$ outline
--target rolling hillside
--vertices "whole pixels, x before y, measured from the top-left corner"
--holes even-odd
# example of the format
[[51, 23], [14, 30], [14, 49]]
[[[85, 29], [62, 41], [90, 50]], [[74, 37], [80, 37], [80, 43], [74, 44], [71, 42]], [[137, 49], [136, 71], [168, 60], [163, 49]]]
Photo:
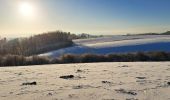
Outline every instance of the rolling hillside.
[[58, 57], [64, 54], [82, 54], [86, 53], [101, 54], [119, 53], [135, 52], [144, 51], [170, 51], [170, 36], [168, 35], [138, 35], [136, 36], [117, 36], [105, 37], [89, 39], [84, 39], [74, 40], [75, 45], [71, 47], [57, 50], [55, 51], [49, 52], [42, 54], [39, 55], [41, 56]]

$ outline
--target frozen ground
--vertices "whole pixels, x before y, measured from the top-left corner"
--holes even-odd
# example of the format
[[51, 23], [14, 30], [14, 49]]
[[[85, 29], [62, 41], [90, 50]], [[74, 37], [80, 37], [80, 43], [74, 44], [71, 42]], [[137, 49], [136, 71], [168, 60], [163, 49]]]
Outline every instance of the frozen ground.
[[[170, 62], [129, 62], [127, 63], [118, 62], [114, 63], [100, 63], [78, 64], [52, 65], [35, 66], [17, 67], [8, 67], [0, 68], [0, 100], [170, 100], [170, 94], [169, 96], [170, 90]], [[29, 83], [32, 82], [37, 82], [31, 85], [25, 83]], [[74, 75], [67, 78], [66, 75]], [[65, 77], [59, 78], [64, 75]]]
[[54, 57], [58, 57], [64, 54], [82, 54], [86, 53], [101, 54], [119, 53], [133, 52], [146, 51], [170, 51], [170, 35], [141, 35], [137, 36], [118, 36], [106, 37], [91, 39], [85, 39], [75, 40], [75, 46], [67, 48], [61, 49], [54, 51], [42, 54], [39, 56], [47, 56]]

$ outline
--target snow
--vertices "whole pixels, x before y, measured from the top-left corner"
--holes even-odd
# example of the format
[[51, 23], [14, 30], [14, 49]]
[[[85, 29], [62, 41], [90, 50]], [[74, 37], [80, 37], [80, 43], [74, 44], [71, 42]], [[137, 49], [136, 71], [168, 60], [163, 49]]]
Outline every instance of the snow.
[[[63, 64], [53, 65], [46, 65], [18, 67], [8, 67], [0, 68], [0, 100], [169, 100], [170, 96], [169, 94], [170, 88], [169, 81], [170, 83], [170, 62], [115, 62], [113, 63], [95, 63], [73, 64], [69, 64], [61, 65]], [[59, 78], [66, 75], [72, 75], [75, 77], [68, 79]], [[28, 82], [36, 82], [36, 85], [22, 85]]]
[[165, 51], [169, 52], [170, 50], [170, 36], [168, 35], [140, 35], [136, 36], [119, 36], [105, 37], [89, 39], [82, 39], [76, 40], [74, 41], [75, 45], [72, 47], [65, 48], [42, 54], [39, 55], [41, 56], [58, 57], [64, 54], [82, 54], [86, 53], [101, 54], [119, 53], [135, 52], [144, 51]]

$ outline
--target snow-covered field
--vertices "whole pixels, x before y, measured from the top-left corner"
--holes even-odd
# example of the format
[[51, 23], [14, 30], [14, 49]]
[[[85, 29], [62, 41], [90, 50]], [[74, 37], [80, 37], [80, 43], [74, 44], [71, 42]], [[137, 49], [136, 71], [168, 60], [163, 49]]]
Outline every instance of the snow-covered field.
[[54, 51], [42, 54], [39, 55], [41, 56], [47, 56], [54, 57], [58, 57], [64, 54], [82, 54], [86, 53], [101, 54], [119, 53], [135, 52], [144, 51], [170, 51], [170, 35], [138, 35], [136, 36], [117, 36], [105, 37], [90, 39], [85, 39], [75, 40], [75, 42], [74, 40], [75, 46], [67, 48], [61, 49]]
[[[120, 62], [114, 63], [103, 63], [75, 64], [55, 65], [51, 65], [19, 67], [8, 67], [0, 68], [0, 100], [170, 100], [170, 62], [130, 62], [126, 63]], [[62, 77], [60, 76], [74, 75], [70, 77]], [[31, 85], [25, 83], [29, 83], [33, 82], [37, 83]]]

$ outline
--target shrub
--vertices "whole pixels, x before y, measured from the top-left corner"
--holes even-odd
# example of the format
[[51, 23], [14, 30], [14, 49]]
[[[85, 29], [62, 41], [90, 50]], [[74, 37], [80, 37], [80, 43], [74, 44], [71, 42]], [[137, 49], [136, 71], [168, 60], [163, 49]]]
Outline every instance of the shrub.
[[149, 52], [148, 54], [150, 58], [151, 61], [165, 61], [168, 60], [166, 61], [170, 60], [169, 58], [170, 56], [167, 56], [170, 54], [163, 52]]
[[26, 59], [22, 56], [14, 55], [8, 55], [2, 58], [0, 59], [2, 59], [1, 62], [1, 66], [18, 66], [21, 65], [19, 66], [25, 65], [25, 63]]
[[61, 63], [76, 63], [76, 55], [66, 54], [67, 55], [63, 55], [60, 59]]
[[46, 64], [50, 64], [50, 62], [49, 58], [45, 57], [34, 56], [26, 59], [28, 60], [26, 61], [27, 65], [39, 65]]
[[82, 62], [84, 63], [89, 62], [98, 62], [104, 60], [103, 58], [102, 60], [102, 57], [98, 55], [92, 54], [85, 54], [81, 56], [80, 55], [81, 61]]
[[150, 61], [150, 56], [149, 58], [148, 53], [140, 52], [139, 52], [135, 54], [135, 59], [136, 57], [135, 61]]

